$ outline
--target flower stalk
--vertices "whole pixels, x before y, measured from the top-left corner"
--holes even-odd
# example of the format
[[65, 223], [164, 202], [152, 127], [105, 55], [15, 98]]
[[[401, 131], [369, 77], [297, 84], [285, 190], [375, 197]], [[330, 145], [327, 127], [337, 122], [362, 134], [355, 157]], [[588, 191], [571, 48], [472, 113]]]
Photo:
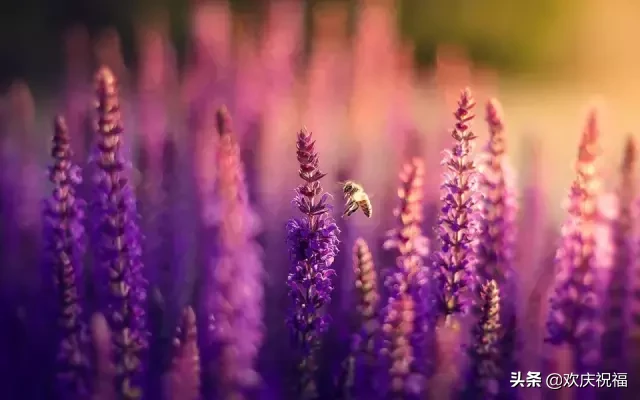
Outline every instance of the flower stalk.
[[398, 226], [387, 233], [387, 239], [384, 244], [384, 249], [397, 251], [396, 264], [385, 279], [385, 286], [389, 294], [388, 303], [383, 311], [383, 326], [385, 354], [390, 358], [390, 374], [391, 383], [390, 390], [393, 396], [417, 396], [423, 390], [426, 379], [426, 327], [429, 323], [426, 293], [427, 277], [427, 270], [424, 264], [424, 259], [428, 254], [428, 240], [422, 233], [421, 225], [423, 221], [424, 163], [420, 158], [414, 158], [403, 166], [400, 176], [400, 186], [397, 193], [401, 204], [393, 211], [398, 221]]
[[201, 398], [200, 393], [200, 355], [198, 346], [196, 316], [192, 307], [186, 307], [183, 311], [173, 339], [173, 355], [171, 364], [171, 368], [166, 381], [165, 392], [167, 400], [198, 400]]
[[628, 302], [631, 287], [628, 283], [630, 279], [631, 268], [636, 258], [636, 245], [634, 241], [637, 227], [635, 222], [634, 201], [636, 201], [637, 157], [637, 148], [633, 137], [629, 137], [624, 150], [624, 154], [620, 170], [620, 181], [617, 195], [618, 203], [618, 212], [612, 226], [613, 251], [614, 259], [606, 295], [606, 311], [603, 316], [605, 330], [602, 344], [603, 367], [609, 372], [615, 372], [622, 369], [627, 369], [628, 358], [625, 353], [625, 345], [629, 338], [629, 333], [626, 318], [629, 311]]
[[555, 346], [569, 345], [572, 352], [573, 367], [576, 373], [585, 373], [595, 366], [599, 358], [599, 337], [600, 327], [597, 322], [599, 301], [595, 283], [594, 267], [596, 243], [594, 229], [598, 215], [597, 200], [600, 185], [595, 164], [598, 154], [598, 132], [596, 115], [592, 112], [589, 116], [581, 141], [576, 166], [576, 176], [569, 195], [568, 220], [563, 227], [561, 244], [556, 254], [556, 279], [553, 293], [550, 300], [550, 308], [547, 321], [548, 342]]
[[438, 314], [448, 320], [451, 316], [468, 313], [470, 305], [469, 295], [473, 284], [471, 274], [477, 263], [476, 247], [479, 228], [479, 212], [480, 196], [476, 166], [471, 156], [476, 136], [470, 129], [470, 123], [474, 116], [472, 111], [476, 104], [469, 90], [465, 89], [462, 93], [455, 113], [456, 123], [451, 134], [455, 142], [452, 150], [446, 151], [442, 164], [447, 168], [441, 188], [441, 196], [442, 206], [438, 221], [437, 233], [440, 240], [440, 250], [435, 253], [434, 276], [437, 283], [436, 292], [436, 305]]
[[57, 325], [59, 337], [59, 346], [57, 358], [59, 394], [66, 399], [80, 399], [88, 396], [89, 388], [88, 331], [84, 318], [80, 288], [81, 284], [82, 259], [85, 251], [85, 233], [83, 225], [85, 203], [76, 197], [76, 188], [81, 182], [80, 169], [72, 163], [72, 153], [69, 132], [64, 118], [56, 117], [54, 124], [53, 146], [50, 152], [54, 163], [49, 169], [49, 179], [53, 186], [52, 195], [46, 200], [44, 213], [45, 243], [47, 254], [46, 260], [48, 271], [54, 279], [56, 293], [59, 307], [58, 312]]
[[321, 336], [328, 328], [329, 317], [324, 314], [324, 309], [330, 301], [333, 288], [331, 278], [336, 273], [331, 267], [338, 252], [338, 235], [340, 231], [330, 213], [332, 207], [328, 203], [330, 195], [323, 192], [320, 181], [325, 175], [319, 168], [318, 156], [311, 133], [304, 129], [297, 133], [297, 157], [299, 164], [299, 176], [305, 182], [297, 187], [293, 204], [304, 215], [289, 220], [287, 224], [287, 241], [291, 263], [291, 267], [287, 281], [290, 297], [293, 303], [287, 320], [292, 336], [293, 342], [300, 354], [300, 361], [298, 365], [299, 379], [295, 386], [296, 398], [303, 399], [317, 398], [317, 389], [314, 377], [317, 367], [316, 355]]
[[500, 317], [500, 293], [496, 280], [491, 280], [480, 287], [480, 305], [478, 309], [478, 319], [472, 330], [471, 344], [468, 350], [468, 355], [470, 359], [470, 367], [467, 379], [467, 395], [464, 399], [492, 399], [497, 398], [500, 389], [499, 385], [502, 376], [501, 365], [500, 339], [502, 331]]
[[122, 125], [116, 80], [112, 72], [104, 66], [96, 73], [97, 99], [97, 150], [93, 160], [97, 169], [95, 178], [96, 188], [96, 197], [93, 206], [97, 237], [96, 260], [100, 269], [108, 275], [108, 292], [105, 307], [105, 315], [110, 326], [114, 348], [117, 393], [124, 399], [140, 399], [143, 395], [143, 359], [148, 339], [145, 307], [147, 291], [147, 283], [142, 274], [143, 266], [141, 261], [140, 234], [137, 224], [137, 216], [135, 199], [128, 177], [121, 150], [123, 129]]
[[214, 377], [219, 398], [236, 400], [246, 398], [249, 391], [259, 383], [260, 378], [255, 368], [255, 364], [263, 337], [262, 313], [263, 299], [263, 290], [262, 279], [264, 274], [260, 250], [254, 238], [257, 230], [255, 212], [250, 208], [243, 166], [237, 141], [232, 129], [231, 119], [225, 107], [217, 111], [216, 120], [220, 140], [218, 145], [216, 191], [217, 195], [216, 228], [215, 260], [207, 276], [212, 285], [207, 294], [206, 302], [210, 321], [216, 321], [211, 327], [210, 339], [214, 349], [216, 369]]

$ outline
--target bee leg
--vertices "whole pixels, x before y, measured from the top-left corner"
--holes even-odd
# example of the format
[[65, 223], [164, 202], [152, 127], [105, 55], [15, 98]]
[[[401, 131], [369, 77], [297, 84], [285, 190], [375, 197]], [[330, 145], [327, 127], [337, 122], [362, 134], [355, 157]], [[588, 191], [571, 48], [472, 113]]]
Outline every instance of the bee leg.
[[352, 210], [355, 204], [356, 207], [358, 205], [353, 202], [354, 201], [349, 201], [345, 206], [343, 217], [351, 215], [353, 212]]
[[357, 203], [352, 201], [348, 206], [345, 211], [345, 215], [348, 217], [355, 213], [358, 209], [359, 207]]

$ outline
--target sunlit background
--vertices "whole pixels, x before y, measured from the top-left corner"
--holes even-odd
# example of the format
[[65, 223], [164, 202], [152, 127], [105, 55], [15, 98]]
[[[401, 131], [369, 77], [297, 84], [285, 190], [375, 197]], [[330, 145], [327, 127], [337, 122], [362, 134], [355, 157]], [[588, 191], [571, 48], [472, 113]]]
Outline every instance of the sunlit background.
[[[195, 11], [197, 2], [172, 0], [150, 1], [64, 1], [22, 0], [3, 4], [0, 15], [0, 80], [5, 91], [17, 80], [25, 81], [35, 96], [37, 127], [30, 132], [38, 136], [55, 110], [76, 93], [89, 89], [91, 71], [98, 61], [109, 63], [128, 79], [132, 97], [146, 85], [168, 86], [153, 80], [166, 80], [165, 67], [178, 68], [184, 98], [197, 78], [186, 75], [199, 42], [206, 47], [208, 72], [225, 70], [226, 91], [216, 90], [219, 101], [249, 108], [264, 99], [264, 82], [276, 75], [292, 86], [280, 90], [296, 104], [291, 110], [280, 109], [278, 119], [290, 121], [287, 130], [303, 123], [325, 135], [347, 136], [378, 143], [383, 134], [393, 135], [390, 120], [415, 127], [425, 139], [425, 151], [437, 154], [435, 140], [447, 124], [452, 99], [461, 87], [470, 83], [480, 101], [497, 95], [503, 103], [509, 126], [511, 155], [517, 165], [523, 164], [535, 147], [539, 151], [541, 171], [551, 204], [557, 204], [569, 182], [571, 165], [585, 110], [594, 104], [600, 108], [608, 173], [616, 166], [624, 134], [635, 131], [640, 122], [634, 111], [635, 94], [640, 84], [635, 77], [640, 65], [640, 52], [631, 45], [640, 29], [634, 22], [640, 6], [625, 0], [553, 1], [453, 0], [261, 2], [245, 0], [211, 4], [209, 11]], [[46, 141], [39, 140], [32, 143], [44, 155]], [[549, 213], [559, 217], [559, 207], [549, 207]], [[375, 157], [373, 153], [362, 156], [362, 164]], [[151, 30], [160, 36], [150, 39]], [[285, 128], [276, 134], [289, 135]]]

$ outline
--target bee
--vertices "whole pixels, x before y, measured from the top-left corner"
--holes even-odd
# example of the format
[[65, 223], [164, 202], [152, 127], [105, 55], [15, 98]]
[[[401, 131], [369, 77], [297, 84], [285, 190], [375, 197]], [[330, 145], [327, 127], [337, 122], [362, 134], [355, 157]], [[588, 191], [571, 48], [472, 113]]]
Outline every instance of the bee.
[[372, 207], [370, 199], [366, 192], [364, 190], [362, 186], [352, 181], [347, 181], [343, 183], [343, 190], [344, 198], [347, 199], [344, 212], [342, 217], [348, 217], [355, 213], [360, 207], [366, 217], [371, 218], [372, 214]]

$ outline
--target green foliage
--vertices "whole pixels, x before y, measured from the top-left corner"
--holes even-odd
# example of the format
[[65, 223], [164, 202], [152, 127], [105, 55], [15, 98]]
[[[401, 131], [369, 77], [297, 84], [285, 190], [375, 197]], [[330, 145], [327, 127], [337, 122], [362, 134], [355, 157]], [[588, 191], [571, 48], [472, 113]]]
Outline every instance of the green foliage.
[[534, 71], [542, 66], [555, 65], [562, 62], [562, 49], [570, 45], [571, 35], [565, 32], [571, 32], [576, 21], [571, 14], [575, 1], [540, 0], [533, 2], [524, 0], [400, 0], [400, 27], [406, 36], [413, 39], [416, 45], [416, 54], [419, 62], [428, 64], [433, 61], [438, 44], [445, 43], [463, 46], [474, 61], [491, 66], [502, 72], [511, 72]]

